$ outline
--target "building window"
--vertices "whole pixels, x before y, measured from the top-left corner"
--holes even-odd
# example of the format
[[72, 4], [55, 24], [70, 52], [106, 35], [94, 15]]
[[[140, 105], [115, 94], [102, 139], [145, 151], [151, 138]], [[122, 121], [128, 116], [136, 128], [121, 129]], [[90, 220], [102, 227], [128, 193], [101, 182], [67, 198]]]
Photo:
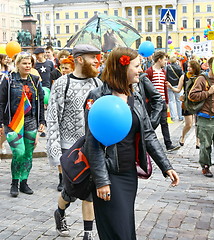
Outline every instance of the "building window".
[[136, 49], [138, 49], [141, 43], [141, 39], [140, 38], [136, 40]]
[[99, 12], [96, 11], [94, 11], [94, 15], [95, 15]]
[[207, 5], [207, 12], [211, 12], [212, 10], [211, 5]]
[[149, 36], [147, 36], [146, 39], [146, 41], [151, 41], [151, 37]]
[[60, 26], [56, 26], [56, 33], [59, 34], [60, 34]]
[[69, 19], [69, 13], [65, 13], [65, 19]]
[[129, 8], [127, 14], [128, 16], [132, 16], [132, 10], [133, 9]]
[[183, 36], [183, 41], [187, 42], [187, 36]]
[[159, 36], [157, 38], [157, 48], [162, 48], [162, 38], [163, 37]]
[[196, 36], [196, 42], [200, 42], [200, 36], [198, 36], [200, 35]]
[[140, 33], [142, 30], [142, 22], [138, 22], [137, 24], [137, 28]]
[[159, 21], [158, 23], [158, 30], [163, 30], [163, 23], [162, 25]]
[[75, 26], [75, 31], [76, 33], [79, 29], [79, 25], [75, 25], [74, 28]]
[[46, 28], [46, 34], [48, 35], [50, 32], [50, 27], [48, 25]]
[[173, 24], [169, 24], [169, 30], [173, 30]]
[[66, 34], [69, 34], [70, 32], [70, 26], [68, 24], [66, 27]]
[[84, 18], [88, 18], [88, 12], [84, 12]]
[[152, 15], [152, 8], [150, 6], [148, 9], [148, 15]]
[[108, 15], [108, 11], [103, 11], [105, 12], [103, 13]]
[[210, 25], [211, 25], [211, 19], [207, 19], [207, 24]]
[[37, 16], [36, 16], [39, 23], [40, 26], [41, 21], [40, 23], [41, 17], [40, 13], [39, 15], [38, 13]]
[[2, 26], [5, 27], [6, 27], [6, 19], [4, 18], [2, 18]]
[[198, 5], [196, 5], [196, 13], [199, 13], [200, 11], [200, 6]]
[[114, 10], [114, 16], [118, 16], [118, 10]]
[[60, 47], [61, 47], [61, 41], [59, 39], [57, 42], [57, 46]]
[[6, 41], [6, 32], [3, 32], [3, 41]]
[[49, 20], [50, 18], [50, 16], [47, 12], [46, 16], [46, 20]]
[[59, 13], [56, 13], [56, 18], [57, 20], [60, 19]]
[[182, 6], [182, 11], [183, 13], [187, 13], [187, 6]]
[[142, 15], [142, 9], [141, 8], [137, 8], [137, 15], [140, 16]]
[[183, 21], [182, 19], [182, 24], [183, 28], [185, 28], [186, 30], [187, 26], [187, 20], [185, 18]]
[[78, 19], [78, 12], [75, 12], [74, 14], [74, 18], [77, 19]]
[[152, 32], [152, 22], [148, 22], [147, 25], [148, 23], [148, 32]]
[[198, 18], [195, 22], [195, 26], [196, 28], [200, 28], [200, 20]]
[[158, 8], [158, 15], [162, 14], [161, 13], [161, 9], [163, 8]]

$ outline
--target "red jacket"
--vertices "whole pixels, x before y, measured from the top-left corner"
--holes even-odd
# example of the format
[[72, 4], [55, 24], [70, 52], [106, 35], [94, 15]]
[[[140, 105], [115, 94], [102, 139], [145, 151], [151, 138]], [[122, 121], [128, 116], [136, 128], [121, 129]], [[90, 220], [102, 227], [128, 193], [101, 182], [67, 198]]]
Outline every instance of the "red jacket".
[[[149, 75], [146, 76], [150, 79], [151, 83], [153, 78], [153, 73], [154, 71], [152, 67], [153, 66], [149, 67], [145, 72]], [[168, 99], [168, 91], [166, 81], [166, 77], [165, 79], [164, 90], [165, 96], [165, 100], [168, 105], [169, 100]], [[165, 76], [166, 76], [166, 72], [163, 68], [162, 71], [163, 71]]]

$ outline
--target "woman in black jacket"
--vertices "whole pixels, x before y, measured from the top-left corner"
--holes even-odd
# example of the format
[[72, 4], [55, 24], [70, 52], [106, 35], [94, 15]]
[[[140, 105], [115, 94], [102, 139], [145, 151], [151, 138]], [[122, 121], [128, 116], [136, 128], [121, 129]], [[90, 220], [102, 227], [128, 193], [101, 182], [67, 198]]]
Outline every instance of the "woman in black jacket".
[[[104, 85], [91, 91], [86, 101], [85, 107], [86, 127], [86, 141], [84, 147], [84, 152], [87, 157], [96, 188], [93, 192], [93, 198], [96, 223], [100, 240], [136, 240], [134, 213], [134, 205], [137, 189], [137, 176], [136, 165], [137, 157], [141, 167], [147, 172], [147, 167], [146, 152], [148, 152], [161, 170], [164, 176], [169, 176], [172, 181], [172, 185], [175, 186], [179, 183], [179, 178], [165, 155], [153, 129], [142, 99], [138, 93], [133, 91], [132, 84], [139, 82], [139, 75], [142, 71], [140, 64], [140, 59], [136, 51], [125, 47], [118, 47], [109, 54], [102, 77]], [[130, 107], [132, 114], [132, 126], [130, 131], [126, 137], [120, 142], [107, 147], [94, 138], [88, 127], [88, 114], [90, 110], [88, 102], [92, 102], [105, 95], [114, 95], [119, 97], [125, 101]]]
[[11, 165], [12, 181], [10, 192], [13, 198], [18, 196], [18, 184], [20, 180], [20, 191], [27, 194], [33, 194], [33, 192], [27, 184], [27, 180], [32, 166], [32, 158], [38, 127], [39, 131], [43, 131], [45, 123], [44, 114], [43, 91], [38, 77], [29, 73], [32, 67], [31, 60], [31, 55], [25, 52], [21, 52], [17, 56], [15, 61], [16, 71], [11, 73], [9, 76], [4, 78], [0, 86], [0, 137], [3, 133], [3, 124], [8, 143], [10, 146], [13, 156]]

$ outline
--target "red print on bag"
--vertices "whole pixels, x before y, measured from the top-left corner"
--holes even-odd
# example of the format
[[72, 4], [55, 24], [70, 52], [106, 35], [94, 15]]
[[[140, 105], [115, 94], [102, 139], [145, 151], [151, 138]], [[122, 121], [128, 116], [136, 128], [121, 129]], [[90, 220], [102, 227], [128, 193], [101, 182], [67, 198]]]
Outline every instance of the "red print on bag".
[[86, 109], [89, 110], [90, 110], [94, 102], [94, 100], [92, 99], [88, 99], [86, 105]]

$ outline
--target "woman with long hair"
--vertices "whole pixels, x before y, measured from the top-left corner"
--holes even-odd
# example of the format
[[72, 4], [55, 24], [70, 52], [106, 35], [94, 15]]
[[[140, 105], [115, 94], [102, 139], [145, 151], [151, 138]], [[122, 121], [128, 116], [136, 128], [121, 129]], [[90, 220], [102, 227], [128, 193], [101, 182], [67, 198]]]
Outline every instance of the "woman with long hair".
[[[138, 183], [136, 166], [135, 162], [139, 160], [141, 167], [147, 172], [146, 150], [161, 170], [164, 176], [169, 176], [172, 181], [172, 185], [175, 186], [179, 183], [179, 178], [177, 174], [173, 169], [162, 148], [153, 129], [142, 99], [140, 95], [134, 91], [132, 85], [139, 82], [139, 75], [142, 71], [140, 58], [137, 51], [126, 47], [119, 47], [112, 50], [108, 57], [105, 68], [102, 75], [103, 85], [91, 91], [85, 102], [86, 136], [86, 141], [84, 145], [84, 152], [89, 162], [92, 175], [96, 188], [92, 191], [96, 222], [99, 238], [101, 240], [136, 240], [134, 205], [136, 196]], [[108, 95], [113, 95], [122, 99], [130, 108], [132, 116], [132, 126], [127, 136], [119, 143], [106, 147], [93, 136], [88, 127], [88, 116], [91, 104], [101, 97]]]
[[[181, 92], [182, 88], [184, 88], [184, 95], [181, 96], [181, 101], [185, 101], [184, 100], [183, 96], [186, 94], [186, 84], [188, 80], [192, 77], [196, 77], [199, 76], [201, 68], [200, 69], [200, 65], [197, 60], [192, 60], [188, 62], [187, 71], [188, 72], [184, 74], [180, 77], [179, 82], [177, 87], [173, 87], [168, 81], [167, 83], [168, 87], [173, 91], [178, 93]], [[183, 146], [185, 141], [185, 137], [191, 128], [193, 123], [194, 114], [191, 113], [184, 109], [182, 109], [182, 115], [184, 116], [185, 124], [183, 128], [181, 137], [179, 142], [181, 146]], [[196, 135], [196, 147], [198, 150], [199, 146], [199, 140], [197, 137], [197, 132]]]

